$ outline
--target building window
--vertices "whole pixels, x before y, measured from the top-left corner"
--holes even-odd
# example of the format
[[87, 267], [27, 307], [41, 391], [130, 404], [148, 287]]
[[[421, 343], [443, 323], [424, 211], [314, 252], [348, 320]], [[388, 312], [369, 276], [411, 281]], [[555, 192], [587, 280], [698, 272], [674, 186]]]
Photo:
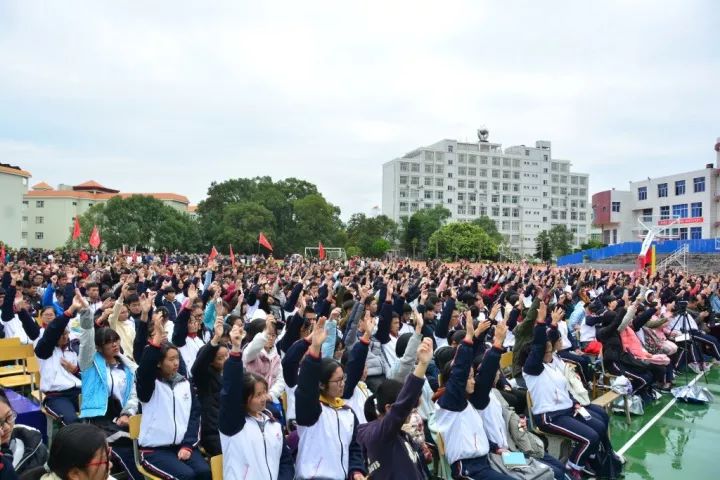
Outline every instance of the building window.
[[703, 215], [702, 210], [702, 203], [700, 202], [694, 202], [696, 203], [691, 203], [691, 217], [695, 217], [695, 218], [704, 216]]
[[698, 177], [693, 179], [694, 185], [694, 193], [698, 193], [706, 191], [705, 190], [705, 177]]
[[23, 231], [21, 235], [22, 239], [27, 239], [28, 237], [28, 232], [24, 231]]
[[670, 218], [670, 207], [668, 206], [661, 206], [660, 209], [660, 218], [661, 220], [665, 220]]
[[646, 200], [647, 198], [647, 187], [639, 187], [638, 190], [638, 200]]
[[419, 186], [419, 177], [414, 176], [412, 177], [411, 178], [411, 185], [417, 186], [418, 184]]
[[435, 181], [435, 186], [438, 187], [443, 187], [444, 183], [444, 180], [441, 178], [436, 178]]
[[44, 202], [45, 201], [40, 200], [36, 201], [36, 208], [44, 208]]
[[435, 173], [438, 174], [443, 174], [444, 172], [444, 166], [442, 165], [436, 165], [435, 168]]
[[685, 193], [685, 180], [675, 181], [675, 195], [677, 196], [684, 195]]
[[688, 238], [688, 229], [686, 228], [680, 228], [679, 230], [680, 240], [687, 240]]
[[443, 199], [443, 192], [441, 191], [437, 191], [436, 194], [436, 199], [441, 200]]
[[646, 222], [651, 222], [652, 220], [652, 215], [653, 209], [651, 208], [646, 208], [648, 209], [643, 209], [643, 221]]
[[476, 176], [477, 174], [477, 169], [474, 167], [469, 167], [468, 170], [468, 175], [471, 176]]
[[453, 153], [453, 147], [452, 145], [448, 145], [448, 153]]
[[36, 216], [35, 219], [36, 224], [43, 224], [44, 222], [44, 217], [40, 216]]
[[44, 233], [42, 232], [36, 232], [35, 234], [35, 238], [36, 240], [40, 240], [44, 239]]
[[458, 167], [458, 173], [459, 175], [466, 176], [467, 174], [467, 168], [465, 167]]
[[690, 230], [690, 238], [693, 239], [701, 239], [702, 237], [702, 227], [691, 227]]
[[469, 180], [467, 184], [467, 187], [470, 189], [475, 189], [476, 187], [476, 181], [474, 180]]
[[620, 202], [612, 202], [611, 208], [612, 212], [616, 212], [619, 213], [620, 211]]
[[22, 220], [23, 222], [27, 222], [28, 220], [28, 216], [22, 216]]
[[409, 163], [405, 162], [401, 162], [400, 165], [400, 170], [401, 172], [405, 172], [409, 171]]
[[672, 206], [672, 213], [673, 217], [686, 218], [688, 217], [688, 205], [686, 204], [678, 204]]
[[409, 166], [411, 167], [411, 172], [415, 173], [419, 173], [420, 169], [420, 164], [417, 163], [413, 163]]
[[431, 177], [425, 177], [424, 180], [424, 186], [432, 186], [433, 181], [432, 183], [433, 178]]
[[464, 180], [459, 179], [458, 182], [458, 188], [465, 188], [466, 184], [466, 181]]
[[658, 197], [667, 197], [668, 195], [668, 187], [667, 183], [660, 183], [662, 184], [658, 184]]

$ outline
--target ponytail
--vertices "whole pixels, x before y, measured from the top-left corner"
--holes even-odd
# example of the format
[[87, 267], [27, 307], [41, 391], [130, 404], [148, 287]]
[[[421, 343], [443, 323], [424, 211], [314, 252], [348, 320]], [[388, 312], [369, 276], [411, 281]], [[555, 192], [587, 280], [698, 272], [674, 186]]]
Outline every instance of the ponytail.
[[375, 398], [376, 398], [375, 394], [371, 394], [366, 400], [364, 404], [364, 414], [368, 422], [372, 421], [377, 419], [378, 414], [375, 402]]

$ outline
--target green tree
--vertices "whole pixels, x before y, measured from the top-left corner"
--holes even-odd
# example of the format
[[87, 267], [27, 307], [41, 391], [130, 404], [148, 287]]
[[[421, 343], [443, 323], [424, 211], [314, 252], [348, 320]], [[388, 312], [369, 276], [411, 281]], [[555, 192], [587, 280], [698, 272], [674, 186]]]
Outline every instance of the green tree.
[[576, 252], [587, 250], [594, 249], [602, 248], [607, 246], [608, 245], [600, 241], [592, 239], [590, 239], [590, 240], [580, 245], [578, 249], [575, 249]]
[[369, 217], [361, 213], [356, 213], [351, 216], [346, 226], [347, 234], [347, 243], [348, 247], [357, 247], [362, 255], [376, 257], [380, 257], [390, 249], [397, 236], [397, 224], [391, 219], [383, 214], [376, 217]]
[[470, 223], [461, 223], [457, 222], [448, 224], [443, 226], [431, 235], [428, 242], [427, 252], [429, 256], [434, 256], [437, 248], [438, 254], [442, 257], [451, 257], [455, 259], [463, 258], [470, 259], [493, 258], [497, 253], [497, 245], [482, 228], [477, 225]]
[[556, 256], [566, 255], [572, 251], [572, 244], [574, 240], [574, 234], [564, 225], [554, 225], [548, 232], [549, 239], [553, 254]]
[[165, 204], [161, 201], [152, 197], [141, 195], [134, 195], [126, 198], [114, 197], [103, 203], [96, 204], [80, 217], [81, 237], [72, 241], [72, 226], [68, 232], [69, 238], [67, 244], [69, 248], [87, 248], [88, 240], [93, 227], [97, 226], [100, 232], [103, 248], [112, 250], [121, 248], [125, 245], [132, 249], [152, 249], [156, 251], [169, 250], [197, 251], [200, 246], [198, 225], [189, 215]]
[[488, 235], [492, 240], [499, 244], [503, 242], [504, 240], [503, 236], [500, 233], [497, 228], [496, 222], [490, 218], [486, 216], [482, 216], [475, 219], [470, 223], [480, 226]]
[[544, 261], [550, 261], [552, 257], [552, 248], [549, 235], [547, 231], [541, 231], [536, 237], [535, 244], [536, 242], [536, 257]]
[[432, 234], [443, 226], [446, 220], [450, 218], [451, 212], [447, 209], [439, 205], [429, 209], [421, 209], [411, 215], [409, 219], [403, 221], [401, 242], [406, 251], [413, 254], [428, 249], [428, 242]]
[[[219, 183], [212, 183], [208, 191], [207, 198], [198, 204], [198, 210], [205, 248], [213, 244], [226, 248], [228, 237], [224, 224], [227, 209], [233, 206], [244, 205], [249, 207], [252, 218], [241, 222], [248, 230], [243, 234], [255, 238], [255, 243], [242, 248], [253, 252], [257, 247], [256, 239], [261, 230], [274, 245], [274, 253], [278, 255], [302, 252], [305, 246], [315, 246], [320, 240], [329, 246], [344, 246], [344, 237], [339, 209], [325, 200], [314, 185], [303, 180], [291, 178], [274, 182], [269, 176], [262, 177], [232, 179]], [[231, 217], [237, 220], [242, 212], [233, 207]], [[250, 204], [262, 206], [261, 210]]]

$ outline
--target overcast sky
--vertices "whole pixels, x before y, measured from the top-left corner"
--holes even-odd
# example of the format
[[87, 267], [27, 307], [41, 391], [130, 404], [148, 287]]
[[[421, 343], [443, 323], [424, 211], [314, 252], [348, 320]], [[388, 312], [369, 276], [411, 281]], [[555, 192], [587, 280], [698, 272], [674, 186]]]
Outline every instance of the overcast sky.
[[715, 159], [712, 148], [720, 132], [720, 1], [450, 1], [291, 1], [287, 2], [203, 1], [5, 1], [0, 1], [0, 162], [19, 165], [34, 174], [30, 182], [75, 183], [90, 179], [124, 191], [171, 191], [187, 195], [194, 204], [203, 198], [211, 181], [267, 174], [276, 179], [294, 176], [314, 182], [329, 201], [341, 207], [343, 219], [381, 204], [381, 163], [444, 138], [474, 141], [477, 126], [488, 126], [491, 140], [507, 146], [551, 140], [555, 158], [570, 159], [575, 170], [590, 173], [591, 192], [612, 187], [627, 188], [627, 182], [703, 166]]

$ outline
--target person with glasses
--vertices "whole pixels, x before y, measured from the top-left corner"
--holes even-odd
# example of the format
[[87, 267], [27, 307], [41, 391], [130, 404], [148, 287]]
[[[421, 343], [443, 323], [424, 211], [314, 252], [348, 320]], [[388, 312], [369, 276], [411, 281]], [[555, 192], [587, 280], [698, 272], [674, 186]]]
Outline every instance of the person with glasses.
[[[62, 428], [55, 434], [47, 462], [44, 466], [37, 467], [24, 474], [22, 478], [27, 480], [108, 480], [112, 464], [112, 449], [108, 446], [105, 434], [101, 429], [91, 424], [77, 423]], [[0, 479], [4, 479], [0, 470]]]
[[223, 374], [223, 389], [221, 395], [219, 428], [223, 455], [223, 478], [251, 478], [261, 480], [293, 480], [295, 472], [292, 456], [286, 442], [281, 425], [266, 407], [268, 396], [268, 385], [261, 375], [244, 371], [241, 350], [243, 333], [239, 326], [234, 326], [231, 331], [232, 351], [229, 359], [225, 362]]
[[92, 316], [86, 308], [86, 301], [82, 299], [84, 304], [80, 314], [80, 341], [79, 364], [82, 382], [82, 398], [80, 406], [80, 418], [95, 425], [105, 432], [108, 440], [114, 447], [114, 459], [131, 479], [139, 480], [143, 478], [136, 469], [128, 430], [129, 418], [138, 412], [138, 401], [135, 384], [136, 364], [121, 352], [121, 338], [116, 331], [110, 328], [100, 328], [96, 330]]
[[359, 480], [365, 478], [366, 470], [361, 449], [356, 440], [358, 421], [355, 414], [342, 398], [346, 379], [343, 369], [339, 362], [331, 358], [321, 359], [321, 347], [328, 335], [325, 326], [326, 317], [320, 317], [311, 335], [311, 343], [307, 354], [301, 364], [295, 396], [299, 443], [296, 464], [296, 478], [300, 480], [315, 478], [334, 480]]
[[12, 469], [19, 475], [30, 470], [35, 467], [43, 465], [47, 459], [48, 453], [46, 446], [42, 442], [42, 433], [34, 428], [16, 424], [17, 414], [12, 408], [9, 400], [5, 394], [4, 390], [0, 389], [0, 446], [2, 459], [8, 461], [8, 466], [0, 469], [0, 479], [5, 479], [2, 470], [7, 468], [8, 473]]

